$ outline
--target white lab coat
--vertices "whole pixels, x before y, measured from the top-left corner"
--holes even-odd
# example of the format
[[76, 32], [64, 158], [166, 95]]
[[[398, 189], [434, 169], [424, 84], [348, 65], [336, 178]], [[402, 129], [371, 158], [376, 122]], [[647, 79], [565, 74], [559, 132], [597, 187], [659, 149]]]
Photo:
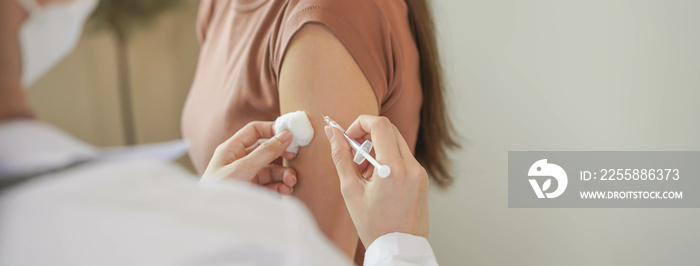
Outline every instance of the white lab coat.
[[[0, 265], [353, 265], [350, 261], [321, 234], [308, 210], [295, 198], [283, 198], [267, 190], [250, 184], [232, 181], [214, 185], [200, 186], [192, 174], [163, 158], [172, 157], [172, 147], [167, 157], [161, 153], [138, 152], [139, 156], [121, 156], [117, 159], [100, 157], [99, 151], [41, 122], [16, 121], [9, 123], [0, 123], [0, 159], [8, 159], [0, 164], [0, 173], [10, 168], [6, 161], [19, 162], [41, 157], [43, 168], [31, 162], [23, 162], [35, 169], [65, 168], [4, 188], [0, 193]], [[437, 265], [431, 247], [425, 238], [399, 233], [391, 233], [378, 238], [366, 251], [365, 265]], [[35, 138], [50, 139], [52, 143], [36, 144], [42, 140]], [[83, 163], [66, 168], [74, 160]], [[21, 153], [15, 149], [27, 146]], [[15, 175], [23, 169], [13, 169]]]

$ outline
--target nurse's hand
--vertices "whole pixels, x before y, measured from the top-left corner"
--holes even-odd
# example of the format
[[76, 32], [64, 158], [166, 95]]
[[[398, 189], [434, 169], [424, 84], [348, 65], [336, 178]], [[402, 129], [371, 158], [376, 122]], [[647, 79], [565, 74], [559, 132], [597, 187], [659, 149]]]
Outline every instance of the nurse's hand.
[[377, 161], [390, 167], [392, 173], [386, 178], [380, 178], [372, 166], [364, 169], [353, 162], [353, 152], [347, 141], [338, 129], [326, 126], [324, 130], [331, 144], [332, 155], [340, 180], [341, 191], [354, 224], [363, 243], [367, 247], [376, 239], [383, 235], [394, 232], [406, 233], [427, 238], [429, 230], [428, 195], [428, 176], [425, 170], [414, 157], [406, 142], [396, 128], [387, 118], [363, 115], [358, 118], [348, 129], [346, 133], [349, 137], [360, 140], [369, 136], [373, 143]]
[[249, 123], [227, 140], [216, 148], [215, 152], [206, 169], [200, 182], [215, 182], [225, 179], [232, 179], [255, 183], [283, 194], [290, 195], [297, 181], [294, 169], [271, 163], [280, 157], [291, 159], [296, 155], [285, 151], [292, 140], [292, 133], [287, 130], [274, 135], [273, 122], [262, 122], [256, 121]]

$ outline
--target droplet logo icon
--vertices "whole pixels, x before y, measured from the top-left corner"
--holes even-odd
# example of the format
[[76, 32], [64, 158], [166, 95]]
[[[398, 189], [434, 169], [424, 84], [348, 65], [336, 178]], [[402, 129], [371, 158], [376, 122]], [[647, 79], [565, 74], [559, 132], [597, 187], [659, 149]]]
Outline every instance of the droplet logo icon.
[[559, 165], [547, 163], [547, 159], [541, 159], [534, 163], [530, 168], [528, 172], [528, 176], [533, 177], [552, 177], [557, 180], [557, 188], [551, 192], [545, 193], [551, 186], [551, 178], [543, 182], [542, 187], [538, 184], [536, 179], [528, 179], [534, 191], [538, 198], [555, 198], [561, 195], [565, 191], [568, 184], [568, 178], [566, 172]]

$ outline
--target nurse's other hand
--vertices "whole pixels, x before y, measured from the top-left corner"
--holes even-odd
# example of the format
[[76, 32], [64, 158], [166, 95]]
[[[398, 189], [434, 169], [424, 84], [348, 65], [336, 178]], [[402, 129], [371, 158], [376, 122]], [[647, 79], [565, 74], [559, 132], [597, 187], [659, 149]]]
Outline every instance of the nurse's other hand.
[[274, 135], [273, 122], [263, 122], [255, 121], [249, 123], [227, 140], [216, 148], [215, 152], [206, 169], [200, 182], [215, 182], [226, 179], [232, 179], [255, 183], [283, 194], [291, 194], [293, 188], [297, 181], [294, 169], [271, 163], [280, 157], [291, 159], [296, 155], [285, 151], [291, 142], [293, 137], [291, 132], [287, 130]]
[[427, 238], [429, 230], [428, 195], [428, 176], [425, 170], [414, 157], [406, 142], [393, 124], [385, 117], [362, 115], [348, 129], [346, 133], [350, 138], [361, 140], [369, 136], [373, 143], [377, 161], [390, 166], [391, 172], [387, 178], [379, 178], [376, 169], [370, 166], [365, 170], [353, 162], [353, 151], [339, 129], [326, 126], [324, 129], [331, 144], [332, 155], [340, 180], [341, 191], [354, 224], [363, 243], [367, 247], [377, 238], [388, 233], [397, 232], [406, 233]]

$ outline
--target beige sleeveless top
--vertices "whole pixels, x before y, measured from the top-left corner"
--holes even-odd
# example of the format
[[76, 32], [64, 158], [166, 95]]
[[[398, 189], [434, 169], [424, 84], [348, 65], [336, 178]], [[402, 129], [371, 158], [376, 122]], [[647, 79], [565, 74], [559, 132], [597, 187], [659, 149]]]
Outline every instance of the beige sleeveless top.
[[258, 120], [271, 121], [280, 115], [278, 92], [278, 79], [282, 56], [295, 33], [307, 23], [319, 23], [328, 27], [347, 49], [363, 72], [373, 89], [378, 103], [380, 114], [389, 118], [396, 126], [410, 145], [415, 146], [418, 130], [422, 97], [419, 73], [419, 55], [408, 22], [408, 10], [403, 0], [202, 0], [197, 21], [197, 34], [202, 45], [196, 75], [183, 112], [182, 123], [183, 136], [192, 143], [190, 156], [198, 172], [202, 173], [217, 146], [250, 121]]

